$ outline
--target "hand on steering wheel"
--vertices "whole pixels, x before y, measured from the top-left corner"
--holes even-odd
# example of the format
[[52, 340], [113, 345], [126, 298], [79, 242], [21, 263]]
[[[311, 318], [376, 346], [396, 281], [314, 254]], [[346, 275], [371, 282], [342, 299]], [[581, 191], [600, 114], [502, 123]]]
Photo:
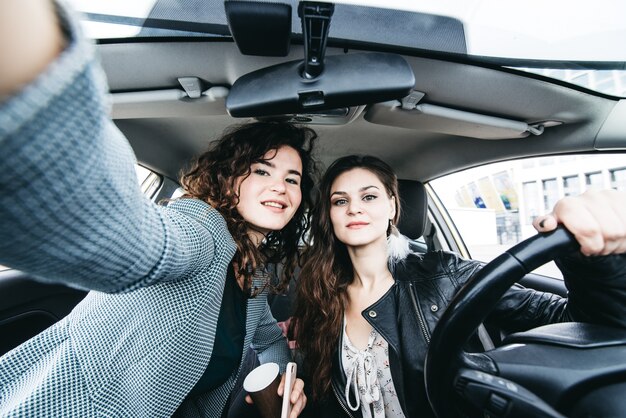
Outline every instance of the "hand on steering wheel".
[[463, 346], [508, 289], [526, 274], [549, 261], [576, 250], [579, 246], [575, 238], [562, 226], [551, 232], [539, 234], [516, 245], [482, 268], [461, 290], [453, 299], [442, 316], [433, 332], [425, 364], [426, 389], [431, 406], [438, 417], [455, 416], [454, 404], [450, 401], [450, 394], [460, 357], [463, 352]]
[[582, 195], [560, 199], [555, 206], [552, 213], [535, 219], [532, 223], [538, 232], [548, 232], [554, 230], [559, 223], [572, 233], [580, 245], [580, 250], [583, 254], [588, 256], [626, 253], [626, 193], [613, 190], [588, 190]]

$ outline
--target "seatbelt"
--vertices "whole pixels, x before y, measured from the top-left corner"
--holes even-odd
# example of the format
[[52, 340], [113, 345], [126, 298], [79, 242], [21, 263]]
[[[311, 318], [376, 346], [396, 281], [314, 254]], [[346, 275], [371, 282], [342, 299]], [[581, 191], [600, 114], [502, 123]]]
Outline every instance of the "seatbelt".
[[423, 235], [427, 248], [428, 251], [432, 251], [436, 250], [435, 246], [434, 237], [436, 230], [433, 224], [428, 219], [427, 222], [426, 233]]
[[[480, 341], [483, 347], [484, 351], [488, 351], [494, 349], [495, 345], [483, 323], [481, 323], [477, 329], [477, 334]], [[423, 236], [427, 246], [427, 250], [430, 251], [436, 250], [435, 245], [434, 237], [436, 230], [433, 223], [427, 218], [427, 225], [425, 229], [425, 233]]]

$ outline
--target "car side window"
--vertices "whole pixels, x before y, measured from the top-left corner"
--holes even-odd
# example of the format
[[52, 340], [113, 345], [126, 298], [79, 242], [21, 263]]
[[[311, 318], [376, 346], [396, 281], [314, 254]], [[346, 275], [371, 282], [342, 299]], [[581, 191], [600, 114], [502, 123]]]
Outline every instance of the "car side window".
[[159, 175], [144, 167], [140, 165], [135, 165], [138, 180], [142, 190], [143, 194], [151, 198], [156, 194], [162, 183], [162, 179]]
[[[439, 178], [429, 183], [449, 214], [471, 257], [478, 260], [488, 262], [512, 246], [536, 233], [532, 225], [533, 219], [537, 216], [550, 212], [557, 201], [564, 196], [577, 195], [591, 188], [626, 190], [626, 153], [599, 153], [593, 154], [556, 156], [529, 158], [485, 165], [465, 170]], [[539, 274], [562, 278], [561, 273], [552, 262], [534, 271]]]

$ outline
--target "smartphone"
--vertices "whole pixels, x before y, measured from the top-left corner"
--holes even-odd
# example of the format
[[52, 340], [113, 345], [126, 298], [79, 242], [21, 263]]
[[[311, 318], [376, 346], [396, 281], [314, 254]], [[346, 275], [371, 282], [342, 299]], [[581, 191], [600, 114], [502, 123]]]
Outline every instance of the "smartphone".
[[285, 375], [285, 383], [284, 388], [281, 414], [281, 418], [288, 418], [291, 412], [291, 408], [290, 395], [295, 381], [297, 376], [297, 365], [294, 361], [287, 364]]

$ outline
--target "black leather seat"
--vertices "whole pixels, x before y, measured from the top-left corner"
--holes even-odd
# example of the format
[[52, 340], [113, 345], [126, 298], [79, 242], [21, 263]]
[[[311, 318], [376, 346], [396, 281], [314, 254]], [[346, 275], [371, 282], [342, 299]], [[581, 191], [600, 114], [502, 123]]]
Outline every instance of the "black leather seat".
[[413, 240], [417, 239], [423, 236], [427, 221], [427, 211], [428, 197], [424, 186], [422, 182], [411, 180], [401, 179], [398, 180], [401, 208], [401, 213], [400, 220], [397, 226], [401, 233]]

